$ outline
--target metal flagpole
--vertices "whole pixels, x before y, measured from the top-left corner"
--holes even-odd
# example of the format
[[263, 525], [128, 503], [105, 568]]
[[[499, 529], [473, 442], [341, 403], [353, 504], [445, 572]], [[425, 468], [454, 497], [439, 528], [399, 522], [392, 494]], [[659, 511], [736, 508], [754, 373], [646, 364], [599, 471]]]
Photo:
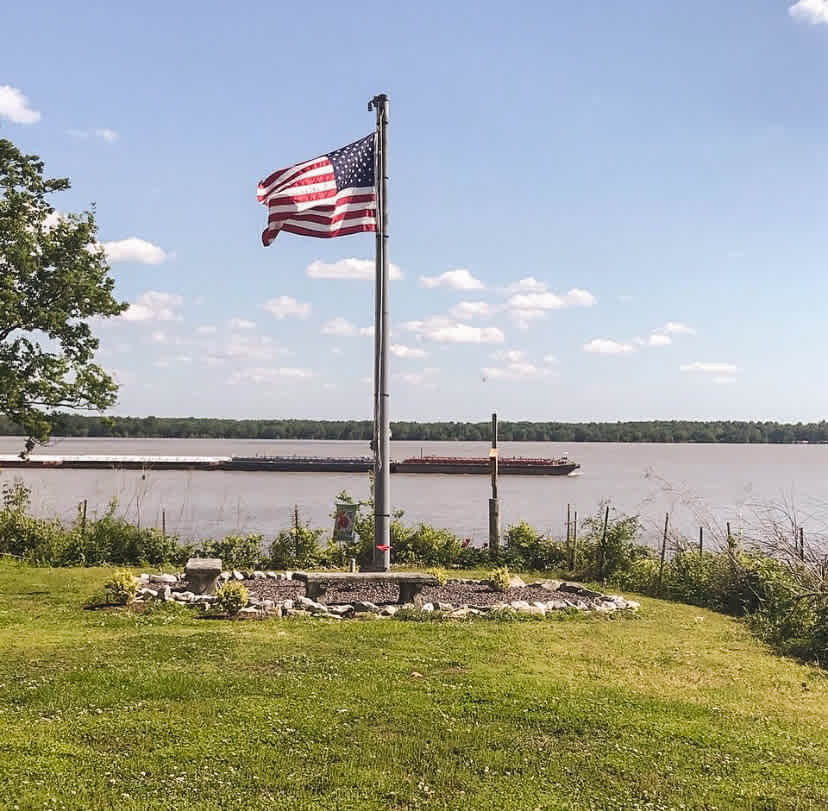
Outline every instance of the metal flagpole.
[[390, 433], [388, 373], [388, 267], [387, 200], [387, 130], [389, 103], [387, 94], [378, 94], [369, 103], [369, 109], [376, 112], [375, 171], [376, 204], [375, 298], [374, 461], [374, 535], [373, 570], [388, 571], [390, 567], [390, 533], [391, 511], [390, 488]]

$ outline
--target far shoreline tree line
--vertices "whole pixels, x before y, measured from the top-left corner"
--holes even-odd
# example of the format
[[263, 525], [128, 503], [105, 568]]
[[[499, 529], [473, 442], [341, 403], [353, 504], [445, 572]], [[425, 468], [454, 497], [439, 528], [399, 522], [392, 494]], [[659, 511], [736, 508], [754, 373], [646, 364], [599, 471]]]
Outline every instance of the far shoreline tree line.
[[[556, 422], [500, 421], [498, 428], [499, 441], [555, 442], [710, 443], [763, 444], [828, 443], [828, 422], [787, 424], [775, 422], [744, 421], [641, 421], [573, 423]], [[348, 440], [370, 442], [373, 424], [368, 420], [230, 419], [183, 417], [113, 417], [80, 415], [63, 412], [49, 415], [52, 437], [127, 438], [181, 438], [292, 440]], [[392, 439], [399, 441], [490, 441], [490, 422], [423, 422], [401, 421], [392, 423]], [[26, 430], [7, 417], [0, 415], [0, 436], [25, 436]]]

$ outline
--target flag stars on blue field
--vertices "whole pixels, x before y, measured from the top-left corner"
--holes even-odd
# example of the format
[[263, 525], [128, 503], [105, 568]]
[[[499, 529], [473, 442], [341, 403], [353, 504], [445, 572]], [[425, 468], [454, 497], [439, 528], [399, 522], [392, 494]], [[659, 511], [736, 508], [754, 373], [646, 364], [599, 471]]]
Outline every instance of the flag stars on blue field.
[[353, 143], [327, 154], [334, 172], [337, 190], [354, 187], [368, 187], [374, 185], [374, 135], [372, 134]]

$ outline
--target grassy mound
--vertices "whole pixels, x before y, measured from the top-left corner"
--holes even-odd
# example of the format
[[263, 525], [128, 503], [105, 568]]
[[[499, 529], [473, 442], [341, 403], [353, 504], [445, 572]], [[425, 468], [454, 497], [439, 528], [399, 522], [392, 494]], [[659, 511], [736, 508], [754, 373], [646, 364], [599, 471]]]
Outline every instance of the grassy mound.
[[828, 680], [823, 672], [770, 654], [738, 621], [701, 609], [643, 598], [639, 616], [536, 622], [407, 623], [392, 620], [335, 624], [323, 621], [210, 622], [173, 607], [135, 614], [122, 609], [87, 611], [82, 604], [112, 573], [106, 569], [37, 569], [0, 562], [0, 786], [4, 807], [97, 808], [477, 808], [520, 809], [665, 807], [812, 808], [828, 805]]

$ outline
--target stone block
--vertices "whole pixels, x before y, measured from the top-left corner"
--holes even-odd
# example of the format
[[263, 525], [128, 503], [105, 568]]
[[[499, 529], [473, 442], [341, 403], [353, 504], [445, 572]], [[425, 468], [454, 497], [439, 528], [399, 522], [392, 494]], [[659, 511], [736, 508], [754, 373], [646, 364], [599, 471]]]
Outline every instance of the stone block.
[[185, 576], [190, 591], [199, 595], [205, 594], [210, 595], [214, 594], [219, 579], [222, 573], [222, 560], [213, 558], [190, 558], [185, 567]]

